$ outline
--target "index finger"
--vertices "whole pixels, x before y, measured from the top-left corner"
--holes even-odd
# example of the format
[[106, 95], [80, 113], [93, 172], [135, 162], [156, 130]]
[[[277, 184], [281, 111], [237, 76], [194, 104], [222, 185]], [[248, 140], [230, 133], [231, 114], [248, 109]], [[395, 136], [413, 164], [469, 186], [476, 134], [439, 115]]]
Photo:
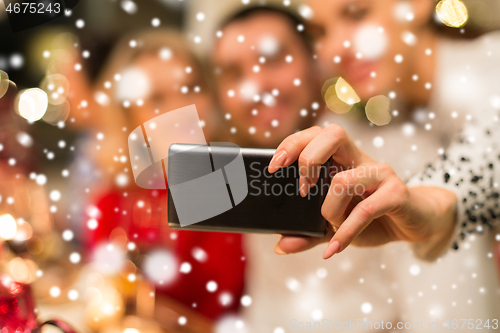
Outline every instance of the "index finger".
[[278, 146], [270, 163], [268, 169], [269, 172], [272, 173], [283, 167], [286, 167], [292, 164], [298, 157], [303, 149], [320, 133], [322, 129], [318, 126], [314, 126], [305, 130], [290, 135], [282, 141], [280, 145]]
[[327, 126], [310, 142], [302, 150], [299, 157], [299, 167], [308, 169], [322, 165], [332, 157], [337, 163], [343, 166], [349, 166], [356, 167], [366, 160], [365, 157], [361, 151], [355, 144], [352, 139], [340, 125], [335, 124], [331, 124]]

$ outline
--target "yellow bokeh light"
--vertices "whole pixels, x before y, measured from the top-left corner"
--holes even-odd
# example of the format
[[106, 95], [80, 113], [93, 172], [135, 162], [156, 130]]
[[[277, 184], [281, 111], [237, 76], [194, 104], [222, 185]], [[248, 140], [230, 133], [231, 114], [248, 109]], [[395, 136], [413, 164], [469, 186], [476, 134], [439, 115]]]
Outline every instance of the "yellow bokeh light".
[[134, 328], [127, 328], [122, 332], [125, 333], [140, 333], [140, 331]]
[[330, 79], [326, 81], [323, 85], [321, 92], [327, 107], [334, 112], [340, 114], [345, 113], [351, 110], [354, 104], [358, 103], [361, 100], [354, 90], [343, 78], [339, 77], [339, 78]]
[[387, 96], [379, 95], [369, 99], [365, 107], [365, 112], [367, 117], [369, 121], [378, 126], [386, 125], [390, 122], [392, 118], [390, 112], [390, 100]]
[[94, 287], [88, 288], [92, 290], [92, 297], [87, 304], [85, 311], [87, 322], [92, 329], [97, 330], [103, 326], [109, 325], [113, 323], [116, 325], [125, 312], [122, 296], [115, 287], [110, 284], [104, 284], [98, 289]]
[[465, 25], [468, 20], [468, 12], [467, 8], [463, 2], [459, 0], [441, 0], [436, 7], [436, 12], [438, 17], [445, 25], [456, 28], [459, 28]]
[[33, 234], [33, 230], [31, 226], [28, 222], [24, 221], [21, 219], [19, 219], [19, 222], [17, 226], [17, 231], [14, 240], [19, 241], [25, 241], [31, 238]]
[[16, 234], [17, 230], [17, 224], [14, 218], [9, 214], [5, 214], [0, 216], [0, 238], [4, 239], [5, 240], [10, 240], [14, 238]]
[[67, 97], [69, 93], [69, 87], [70, 87], [68, 79], [64, 76], [60, 74], [51, 74], [53, 75], [48, 75], [41, 81], [40, 88], [47, 93], [48, 97], [49, 103], [53, 105], [59, 105], [65, 102]]
[[38, 88], [33, 88], [20, 91], [16, 99], [17, 102], [15, 103], [18, 112], [21, 116], [30, 121], [36, 121], [42, 118], [47, 110], [48, 104], [48, 97], [46, 93], [42, 90]]
[[325, 100], [326, 94], [328, 90], [331, 86], [335, 86], [335, 85], [339, 78], [338, 77], [334, 78], [333, 78], [326, 80], [321, 89], [321, 97], [322, 95]]
[[[328, 108], [334, 112], [338, 114], [341, 114], [349, 112], [352, 109], [353, 105], [348, 104], [343, 101], [339, 98], [335, 92], [331, 93], [331, 91], [327, 96], [325, 100], [325, 102]], [[329, 89], [335, 91], [335, 86], [333, 86]]]
[[3, 71], [0, 70], [0, 98], [2, 98], [5, 94], [7, 91], [9, 87], [9, 78], [7, 73]]
[[19, 257], [16, 257], [11, 260], [8, 265], [9, 270], [12, 277], [14, 281], [21, 283], [28, 284], [34, 281], [33, 276], [31, 269], [32, 264], [27, 260], [23, 259]]
[[52, 125], [57, 125], [59, 121], [64, 121], [69, 117], [70, 111], [70, 105], [68, 101], [66, 99], [62, 104], [56, 105], [50, 104], [50, 100], [49, 99], [49, 104], [46, 112], [43, 117], [43, 121]]
[[335, 88], [338, 98], [347, 104], [352, 105], [359, 102], [360, 100], [359, 96], [356, 93], [352, 87], [341, 77], [340, 77], [337, 82], [335, 86]]

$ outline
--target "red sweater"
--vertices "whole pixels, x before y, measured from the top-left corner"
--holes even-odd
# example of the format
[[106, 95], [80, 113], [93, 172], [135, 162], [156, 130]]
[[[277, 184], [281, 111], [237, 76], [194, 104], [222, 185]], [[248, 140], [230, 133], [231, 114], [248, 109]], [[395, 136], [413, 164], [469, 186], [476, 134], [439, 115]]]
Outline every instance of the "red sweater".
[[[125, 190], [112, 190], [99, 200], [96, 206], [98, 210], [96, 219], [99, 224], [95, 230], [86, 229], [88, 246], [92, 249], [96, 244], [109, 241], [114, 230], [121, 227], [126, 233], [129, 240], [134, 242], [143, 254], [158, 248], [170, 248], [174, 254], [179, 265], [186, 262], [191, 265], [191, 271], [187, 273], [179, 273], [173, 282], [166, 286], [157, 286], [157, 292], [167, 295], [204, 315], [209, 318], [216, 319], [224, 314], [238, 310], [244, 286], [244, 276], [245, 260], [242, 248], [241, 234], [173, 230], [167, 227], [167, 190], [146, 190], [137, 188]], [[217, 288], [213, 293], [207, 290], [208, 281], [216, 281]], [[193, 252], [198, 253], [197, 260]]]

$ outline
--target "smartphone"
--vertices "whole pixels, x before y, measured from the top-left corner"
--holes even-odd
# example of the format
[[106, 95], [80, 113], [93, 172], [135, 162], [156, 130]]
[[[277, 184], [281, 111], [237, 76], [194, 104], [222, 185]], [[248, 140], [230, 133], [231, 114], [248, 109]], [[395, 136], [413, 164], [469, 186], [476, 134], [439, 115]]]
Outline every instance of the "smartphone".
[[[240, 147], [227, 145], [206, 146], [183, 144], [172, 144], [169, 149], [168, 174], [168, 223], [172, 229], [189, 230], [247, 233], [257, 233], [320, 237], [325, 236], [327, 229], [327, 222], [321, 214], [321, 207], [329, 188], [330, 181], [329, 177], [330, 161], [321, 167], [317, 184], [311, 188], [306, 198], [301, 196], [299, 190], [299, 171], [297, 162], [272, 174], [267, 169], [276, 149]], [[226, 196], [222, 192], [227, 190], [231, 203], [225, 211], [195, 223], [183, 226], [180, 222], [176, 205], [187, 214], [196, 212], [202, 201], [214, 202]], [[222, 175], [217, 184], [212, 182], [209, 189], [202, 183], [204, 178], [215, 177], [215, 173], [222, 170]], [[176, 185], [191, 183], [191, 190], [178, 196]], [[233, 172], [239, 167], [243, 173]]]

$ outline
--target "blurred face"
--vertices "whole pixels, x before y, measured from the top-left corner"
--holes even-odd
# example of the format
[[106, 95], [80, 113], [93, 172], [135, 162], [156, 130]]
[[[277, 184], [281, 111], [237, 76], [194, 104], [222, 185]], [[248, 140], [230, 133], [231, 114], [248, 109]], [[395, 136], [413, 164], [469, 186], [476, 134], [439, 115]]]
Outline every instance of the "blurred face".
[[231, 128], [231, 134], [237, 144], [267, 147], [276, 146], [284, 137], [310, 124], [313, 111], [310, 107], [319, 90], [313, 65], [312, 56], [308, 51], [304, 43], [294, 30], [293, 24], [280, 14], [265, 13], [256, 13], [249, 17], [229, 24], [224, 28], [222, 37], [217, 41], [213, 56], [213, 61], [218, 71], [217, 78], [218, 88], [217, 93], [228, 125], [225, 129]]
[[[136, 81], [142, 81], [146, 82], [143, 86], [149, 87], [143, 91], [145, 95], [142, 99], [143, 104], [135, 102], [131, 104], [130, 109], [131, 119], [133, 128], [159, 115], [188, 105], [195, 104], [197, 109], [200, 120], [207, 122], [206, 131], [210, 124], [207, 120], [212, 112], [212, 99], [207, 86], [198, 72], [196, 68], [185, 59], [173, 56], [168, 59], [163, 59], [159, 56], [155, 54], [147, 54], [139, 57], [132, 66], [132, 75], [136, 75]], [[140, 85], [136, 87], [136, 91], [142, 89]]]
[[430, 0], [309, 0], [308, 4], [314, 12], [311, 22], [311, 30], [317, 42], [317, 53], [323, 67], [330, 77], [335, 75], [343, 77], [347, 82], [351, 84], [363, 101], [375, 95], [385, 94], [393, 88], [397, 81], [409, 78], [416, 74], [414, 70], [416, 57], [425, 57], [424, 53], [415, 53], [415, 47], [426, 28], [434, 3]]

